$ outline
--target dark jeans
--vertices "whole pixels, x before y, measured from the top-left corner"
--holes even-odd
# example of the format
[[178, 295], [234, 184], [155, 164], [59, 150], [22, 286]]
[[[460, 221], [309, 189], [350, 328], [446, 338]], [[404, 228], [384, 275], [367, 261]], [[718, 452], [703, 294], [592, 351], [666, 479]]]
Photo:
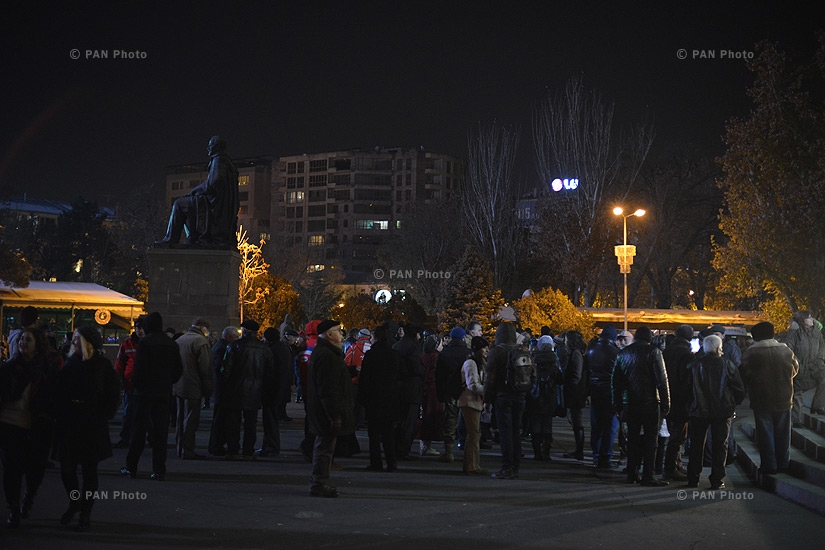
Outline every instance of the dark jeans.
[[195, 440], [196, 432], [200, 422], [201, 403], [201, 399], [185, 399], [181, 397], [176, 397], [177, 410], [175, 440], [176, 438], [176, 452], [178, 457], [189, 458], [195, 456]]
[[395, 427], [393, 422], [382, 419], [375, 419], [374, 417], [367, 423], [367, 428], [369, 440], [369, 444], [370, 466], [377, 468], [382, 468], [381, 448], [383, 444], [384, 455], [388, 466], [392, 468], [396, 467], [396, 452]]
[[727, 443], [731, 422], [731, 417], [719, 418], [703, 418], [695, 417], [690, 419], [689, 426], [690, 442], [690, 457], [687, 476], [689, 485], [698, 483], [702, 469], [705, 444], [709, 426], [711, 431], [712, 441], [712, 465], [709, 479], [712, 485], [720, 483], [725, 476], [725, 467], [728, 451]]
[[257, 435], [256, 431], [257, 427], [257, 410], [245, 410], [236, 409], [225, 411], [225, 430], [228, 454], [233, 455], [237, 455], [241, 450], [240, 434], [241, 426], [241, 420], [243, 417], [243, 439], [242, 448], [244, 456], [251, 456], [254, 454]]
[[23, 476], [26, 463], [29, 434], [30, 430], [5, 423], [0, 423], [0, 451], [2, 451], [3, 479], [3, 487], [7, 503], [10, 509], [19, 509]]
[[791, 410], [775, 412], [767, 412], [763, 413], [754, 411], [756, 438], [761, 460], [761, 468], [764, 473], [773, 473], [787, 470], [790, 459], [791, 429]]
[[131, 442], [131, 433], [133, 428], [135, 407], [133, 402], [134, 398], [132, 389], [128, 389], [123, 392], [122, 426], [119, 436], [120, 440], [127, 443]]
[[285, 406], [274, 402], [270, 403], [264, 403], [262, 407], [262, 420], [264, 436], [261, 448], [262, 452], [276, 454], [280, 453], [280, 438], [279, 421], [281, 417], [279, 410]]
[[224, 430], [225, 420], [224, 418], [225, 414], [222, 409], [220, 402], [216, 401], [213, 408], [213, 418], [208, 446], [208, 453], [219, 456], [225, 454], [225, 449], [226, 439]]
[[[654, 464], [659, 431], [661, 422], [660, 412], [658, 407], [645, 410], [628, 411], [626, 416], [628, 429], [627, 442], [628, 453], [627, 476], [629, 480], [637, 478], [639, 470], [643, 465], [642, 480], [653, 480], [655, 466]], [[644, 435], [640, 434], [643, 428]]]
[[590, 444], [592, 451], [594, 464], [608, 464], [612, 457], [614, 443], [619, 424], [619, 420], [613, 409], [612, 401], [609, 395], [605, 396], [594, 392], [591, 398], [591, 408], [590, 413], [591, 431]]
[[663, 469], [664, 473], [668, 474], [672, 474], [678, 469], [682, 469], [681, 448], [688, 436], [688, 421], [687, 417], [675, 415], [672, 411], [667, 418], [667, 424], [669, 436], [665, 453]]
[[397, 455], [402, 458], [409, 455], [412, 443], [414, 439], [420, 412], [420, 403], [401, 403], [401, 414], [402, 420], [398, 427], [396, 443], [397, 443]]
[[519, 472], [521, 457], [521, 442], [520, 431], [523, 413], [525, 408], [525, 397], [520, 395], [501, 395], [496, 398], [495, 405], [495, 414], [500, 436], [500, 444], [502, 456], [502, 470], [512, 470], [514, 474]]
[[134, 395], [135, 415], [133, 429], [126, 461], [127, 468], [136, 473], [140, 456], [145, 448], [147, 431], [152, 445], [152, 453], [153, 473], [166, 474], [167, 445], [169, 425], [170, 395], [141, 395]]

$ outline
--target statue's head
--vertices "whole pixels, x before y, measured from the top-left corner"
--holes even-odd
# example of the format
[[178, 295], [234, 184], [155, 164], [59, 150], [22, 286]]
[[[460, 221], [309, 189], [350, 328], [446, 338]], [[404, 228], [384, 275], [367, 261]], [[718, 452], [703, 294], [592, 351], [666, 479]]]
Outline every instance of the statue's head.
[[216, 135], [210, 138], [207, 151], [210, 156], [216, 154], [224, 152], [226, 148], [226, 143], [223, 139]]

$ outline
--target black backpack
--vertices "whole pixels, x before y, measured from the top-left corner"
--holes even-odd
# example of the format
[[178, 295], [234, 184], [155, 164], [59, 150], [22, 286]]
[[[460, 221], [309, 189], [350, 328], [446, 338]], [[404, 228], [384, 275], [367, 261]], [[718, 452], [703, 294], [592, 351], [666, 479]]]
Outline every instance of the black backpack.
[[465, 382], [463, 374], [463, 368], [459, 368], [452, 371], [449, 375], [445, 391], [446, 397], [457, 400], [465, 388]]
[[505, 378], [505, 387], [512, 392], [524, 393], [528, 392], [533, 388], [533, 384], [535, 380], [535, 369], [532, 355], [527, 349], [521, 346], [515, 346], [508, 350]]

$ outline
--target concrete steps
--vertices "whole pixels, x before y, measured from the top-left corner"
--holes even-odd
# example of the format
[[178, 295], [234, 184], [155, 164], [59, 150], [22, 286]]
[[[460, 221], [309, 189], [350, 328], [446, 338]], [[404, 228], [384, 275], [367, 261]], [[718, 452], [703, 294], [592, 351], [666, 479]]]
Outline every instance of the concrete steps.
[[820, 514], [825, 516], [825, 434], [825, 417], [804, 414], [804, 428], [793, 428], [790, 464], [787, 473], [767, 474], [761, 471], [760, 466], [761, 461], [755, 439], [755, 431], [752, 410], [739, 409], [737, 413], [737, 423], [740, 437], [735, 438], [738, 450], [737, 460], [748, 476], [760, 487], [790, 501], [797, 503]]

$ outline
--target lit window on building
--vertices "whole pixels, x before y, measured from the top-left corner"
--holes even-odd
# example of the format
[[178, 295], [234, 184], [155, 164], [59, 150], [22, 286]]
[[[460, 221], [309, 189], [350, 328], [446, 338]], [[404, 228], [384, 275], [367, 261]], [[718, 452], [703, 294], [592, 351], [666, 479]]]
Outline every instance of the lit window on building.
[[325, 237], [322, 235], [311, 235], [309, 238], [309, 246], [323, 246], [325, 243]]
[[238, 177], [238, 183], [239, 187], [242, 186], [248, 186], [250, 177], [247, 175], [243, 175]]
[[326, 268], [324, 264], [315, 264], [307, 267], [307, 272], [310, 273], [322, 271]]
[[291, 191], [286, 193], [286, 202], [289, 204], [302, 203], [304, 200], [304, 191]]

